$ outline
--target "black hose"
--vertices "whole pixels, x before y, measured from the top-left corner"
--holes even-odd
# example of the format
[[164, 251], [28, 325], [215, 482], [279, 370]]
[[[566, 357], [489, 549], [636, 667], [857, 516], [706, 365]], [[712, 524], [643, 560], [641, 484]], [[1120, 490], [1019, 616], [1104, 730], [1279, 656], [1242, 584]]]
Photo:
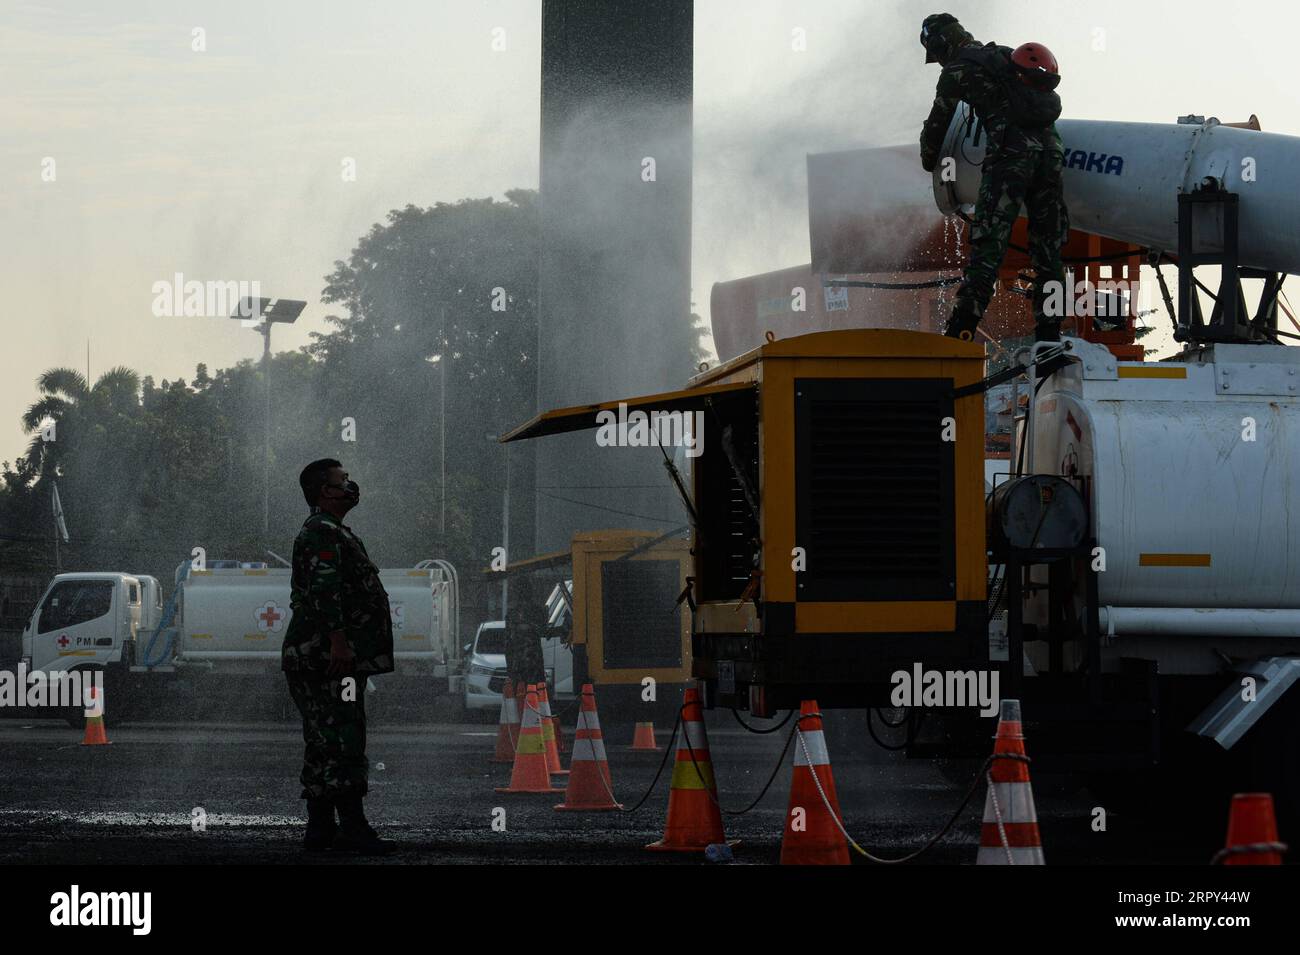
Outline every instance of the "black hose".
[[884, 742], [876, 733], [871, 717], [872, 709], [868, 707], [867, 714], [867, 727], [872, 740], [881, 748], [887, 751], [895, 752], [904, 750], [914, 741], [916, 728], [919, 727], [919, 719], [913, 724], [910, 712], [908, 732], [903, 741], [897, 745]]
[[766, 729], [759, 729], [748, 724], [741, 718], [737, 709], [733, 707], [731, 711], [737, 722], [750, 733], [759, 734], [759, 735], [775, 733], [785, 726], [793, 715], [794, 710], [789, 710], [784, 720], [779, 724], [773, 727]]
[[[721, 813], [729, 815], [743, 815], [754, 809], [766, 794], [783, 766], [786, 754], [798, 728], [798, 723], [791, 729], [780, 756], [769, 778], [756, 797], [745, 808], [738, 810], [729, 809], [723, 806], [714, 792], [716, 781], [713, 787], [704, 786], [706, 793]], [[685, 744], [698, 777], [703, 782], [706, 778], [696, 758], [695, 750], [690, 740], [685, 721], [681, 721], [681, 713], [679, 713], [679, 721]]]
[[654, 777], [649, 787], [636, 804], [629, 808], [619, 808], [619, 812], [630, 813], [639, 810], [653, 792], [656, 786], [670, 755], [675, 752], [674, 744], [678, 730], [682, 724], [682, 714], [685, 708], [684, 704], [679, 710], [674, 726], [666, 747], [664, 756]]
[[958, 284], [963, 281], [963, 277], [952, 277], [922, 282], [906, 283], [889, 283], [854, 280], [827, 280], [823, 282], [823, 287], [832, 287], [880, 289], [893, 290], [918, 290], [930, 288], [940, 288]]

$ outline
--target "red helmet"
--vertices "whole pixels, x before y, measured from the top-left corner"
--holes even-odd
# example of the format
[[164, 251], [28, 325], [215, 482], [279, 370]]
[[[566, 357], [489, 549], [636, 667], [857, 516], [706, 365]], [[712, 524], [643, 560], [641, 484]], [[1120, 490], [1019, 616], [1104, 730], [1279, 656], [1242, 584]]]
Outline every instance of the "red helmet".
[[1058, 63], [1051, 51], [1041, 44], [1030, 42], [1021, 45], [1012, 52], [1011, 61], [1023, 83], [1043, 89], [1054, 89], [1060, 82]]

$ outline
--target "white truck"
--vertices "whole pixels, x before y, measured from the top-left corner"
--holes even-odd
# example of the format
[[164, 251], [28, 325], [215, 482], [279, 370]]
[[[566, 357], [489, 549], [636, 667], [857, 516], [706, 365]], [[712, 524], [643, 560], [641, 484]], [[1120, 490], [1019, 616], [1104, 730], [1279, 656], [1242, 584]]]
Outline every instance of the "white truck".
[[[177, 567], [173, 595], [164, 603], [159, 582], [151, 576], [116, 572], [82, 572], [56, 575], [37, 605], [23, 633], [23, 657], [28, 670], [52, 673], [86, 668], [105, 670], [106, 695], [133, 694], [168, 675], [243, 677], [273, 676], [279, 669], [282, 640], [290, 618], [290, 569], [252, 565], [194, 568], [188, 560]], [[396, 674], [427, 681], [430, 694], [446, 692], [459, 699], [462, 686], [457, 573], [447, 561], [425, 560], [412, 568], [380, 569], [380, 579], [389, 596], [393, 622]]]

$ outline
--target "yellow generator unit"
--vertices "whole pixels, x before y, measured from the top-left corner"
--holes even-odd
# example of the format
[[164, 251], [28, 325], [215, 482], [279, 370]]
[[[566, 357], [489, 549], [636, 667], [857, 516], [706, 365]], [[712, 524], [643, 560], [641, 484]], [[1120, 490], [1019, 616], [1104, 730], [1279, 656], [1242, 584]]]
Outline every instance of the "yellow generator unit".
[[826, 708], [888, 704], [891, 675], [900, 670], [982, 667], [988, 665], [984, 483], [983, 347], [928, 333], [871, 329], [817, 333], [771, 342], [694, 378], [687, 390], [548, 412], [502, 438], [508, 440], [604, 426], [612, 416], [688, 414], [703, 427], [692, 450], [686, 507], [693, 523], [692, 638], [693, 674], [704, 683], [708, 704], [745, 708], [765, 716], [813, 697]]
[[[540, 581], [542, 592], [555, 591], [567, 596], [570, 624], [568, 644], [573, 656], [574, 689], [589, 681], [595, 685], [601, 706], [645, 713], [645, 718], [675, 716], [683, 687], [691, 678], [691, 628], [687, 603], [682, 597], [692, 571], [692, 556], [684, 527], [667, 534], [635, 530], [584, 531], [573, 536], [570, 549], [509, 564], [505, 572], [507, 576], [530, 575]], [[654, 681], [654, 693], [647, 693], [647, 680]], [[661, 708], [641, 704], [664, 702]]]
[[686, 602], [678, 599], [686, 587], [692, 570], [689, 540], [679, 535], [668, 537], [644, 531], [606, 531], [576, 534], [572, 542], [574, 683], [590, 681], [599, 688], [601, 703], [638, 708], [648, 678], [655, 682], [654, 698], [675, 707], [683, 686], [691, 677], [691, 641], [690, 618]]

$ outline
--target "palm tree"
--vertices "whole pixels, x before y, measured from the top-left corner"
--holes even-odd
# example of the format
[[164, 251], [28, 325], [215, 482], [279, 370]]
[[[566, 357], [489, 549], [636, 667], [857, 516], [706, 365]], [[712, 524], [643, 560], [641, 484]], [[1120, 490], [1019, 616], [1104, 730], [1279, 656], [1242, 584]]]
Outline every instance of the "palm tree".
[[[79, 419], [98, 422], [117, 414], [130, 414], [138, 405], [138, 397], [141, 385], [139, 374], [128, 368], [118, 365], [101, 375], [92, 386], [88, 386], [87, 378], [75, 369], [64, 367], [50, 369], [40, 375], [37, 382], [41, 397], [27, 409], [22, 418], [24, 434], [33, 434], [26, 457], [42, 478], [51, 475], [60, 460], [58, 436], [60, 426], [68, 425]], [[56, 441], [44, 441], [43, 427], [48, 420], [56, 424]]]

